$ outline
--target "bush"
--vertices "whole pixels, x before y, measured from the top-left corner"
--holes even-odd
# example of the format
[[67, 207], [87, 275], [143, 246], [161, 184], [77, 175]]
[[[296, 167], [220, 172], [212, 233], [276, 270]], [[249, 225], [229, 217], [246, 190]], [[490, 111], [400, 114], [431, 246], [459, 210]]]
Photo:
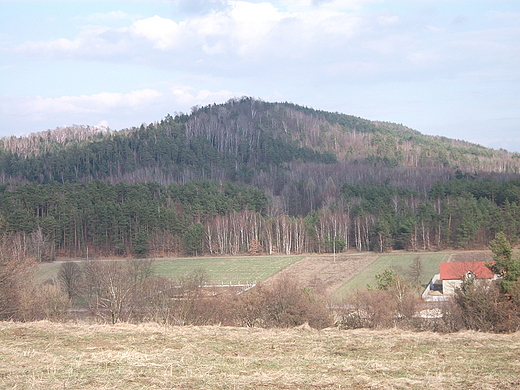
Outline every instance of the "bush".
[[457, 290], [454, 301], [456, 305], [454, 313], [459, 319], [461, 327], [477, 331], [490, 332], [514, 332], [520, 329], [520, 319], [518, 307], [510, 298], [501, 293], [501, 288], [495, 283], [487, 284], [481, 283], [477, 283], [473, 280], [468, 280], [463, 283], [462, 288]]
[[397, 315], [397, 308], [389, 293], [383, 290], [367, 290], [360, 291], [349, 297], [345, 302], [340, 311], [338, 325], [342, 328], [374, 328], [378, 329], [383, 328], [392, 327], [396, 325]]
[[320, 329], [333, 325], [331, 314], [322, 298], [311, 290], [303, 288], [293, 281], [287, 278], [282, 278], [269, 286], [262, 285], [255, 288], [242, 295], [236, 306], [236, 316], [240, 325], [270, 327], [280, 327], [284, 328], [298, 326], [307, 323], [314, 328]]
[[378, 288], [373, 290], [369, 289], [355, 293], [340, 305], [338, 312], [338, 321], [341, 328], [357, 328], [361, 327], [374, 328], [378, 329], [392, 327], [398, 327], [410, 329], [416, 328], [421, 326], [420, 321], [416, 315], [421, 301], [410, 284], [408, 284], [391, 270], [385, 270], [384, 274], [375, 275], [378, 282]]

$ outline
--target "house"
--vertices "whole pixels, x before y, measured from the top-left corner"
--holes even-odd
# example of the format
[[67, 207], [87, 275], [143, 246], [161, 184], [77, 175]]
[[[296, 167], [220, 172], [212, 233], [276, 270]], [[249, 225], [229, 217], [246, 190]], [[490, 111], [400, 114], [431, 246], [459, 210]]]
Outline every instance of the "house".
[[488, 282], [498, 277], [486, 266], [487, 262], [452, 262], [450, 263], [440, 263], [440, 273], [435, 275], [430, 282], [423, 293], [422, 296], [425, 301], [432, 302], [446, 301], [454, 294], [456, 289], [461, 287], [464, 280], [468, 278], [472, 278], [480, 282]]
[[461, 287], [464, 280], [471, 278], [480, 281], [488, 281], [496, 279], [496, 275], [486, 266], [486, 262], [455, 262], [451, 263], [440, 263], [440, 276], [439, 278], [442, 282], [442, 289], [443, 295], [453, 295], [456, 289]]

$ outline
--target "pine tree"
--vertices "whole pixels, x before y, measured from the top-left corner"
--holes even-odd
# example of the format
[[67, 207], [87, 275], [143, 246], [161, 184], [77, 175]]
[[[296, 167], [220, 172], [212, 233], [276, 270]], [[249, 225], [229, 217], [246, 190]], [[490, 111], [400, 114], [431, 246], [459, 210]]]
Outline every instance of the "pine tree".
[[[513, 251], [511, 245], [503, 231], [496, 234], [496, 238], [490, 243], [489, 247], [492, 251], [494, 255], [493, 257], [494, 263], [487, 265], [493, 272], [501, 277], [500, 286], [503, 293], [510, 295], [516, 292], [520, 292], [520, 258], [517, 256], [513, 256]], [[520, 300], [520, 295], [513, 297], [516, 300]]]

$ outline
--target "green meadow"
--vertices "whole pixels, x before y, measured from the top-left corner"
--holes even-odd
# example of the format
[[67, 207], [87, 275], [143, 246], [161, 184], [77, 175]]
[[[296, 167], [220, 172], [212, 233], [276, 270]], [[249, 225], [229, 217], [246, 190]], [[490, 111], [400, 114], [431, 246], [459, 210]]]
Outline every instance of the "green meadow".
[[400, 253], [398, 254], [382, 254], [377, 259], [339, 288], [336, 292], [336, 296], [343, 296], [348, 293], [364, 289], [369, 285], [373, 287], [377, 286], [375, 276], [388, 268], [394, 269], [398, 274], [406, 276], [415, 258], [419, 256], [422, 266], [421, 278], [420, 281], [422, 285], [426, 286], [434, 275], [439, 273], [439, 264], [448, 260], [450, 253]]
[[164, 259], [159, 259], [154, 261], [154, 267], [156, 274], [171, 278], [176, 278], [180, 276], [185, 275], [196, 269], [204, 269], [208, 274], [210, 282], [214, 284], [242, 284], [255, 282], [259, 282], [266, 279], [292, 264], [304, 258], [304, 256], [247, 256], [245, 257], [200, 258]]
[[[304, 258], [304, 256], [245, 256], [243, 257], [230, 257], [184, 258], [179, 258], [157, 259], [153, 260], [153, 267], [155, 275], [163, 276], [169, 278], [175, 279], [198, 269], [203, 269], [207, 272], [210, 284], [243, 284], [257, 282], [264, 280], [275, 274], [290, 265]], [[43, 263], [38, 266], [36, 270], [36, 276], [38, 280], [43, 281], [56, 278], [60, 267], [60, 262], [54, 263]], [[94, 260], [97, 261], [112, 261], [110, 260]]]

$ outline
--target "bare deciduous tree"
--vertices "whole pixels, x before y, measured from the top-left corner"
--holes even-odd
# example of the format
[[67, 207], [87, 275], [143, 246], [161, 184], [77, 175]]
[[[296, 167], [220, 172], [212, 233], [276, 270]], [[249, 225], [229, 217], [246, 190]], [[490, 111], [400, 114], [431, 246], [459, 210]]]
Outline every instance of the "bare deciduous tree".
[[32, 279], [28, 271], [34, 262], [29, 260], [27, 251], [26, 240], [25, 236], [19, 235], [6, 235], [0, 236], [0, 319], [20, 319], [22, 304], [24, 297], [24, 291], [32, 286]]
[[58, 273], [58, 280], [62, 288], [67, 295], [69, 300], [72, 301], [81, 294], [81, 287], [83, 279], [83, 273], [81, 267], [75, 262], [66, 262], [61, 264]]

